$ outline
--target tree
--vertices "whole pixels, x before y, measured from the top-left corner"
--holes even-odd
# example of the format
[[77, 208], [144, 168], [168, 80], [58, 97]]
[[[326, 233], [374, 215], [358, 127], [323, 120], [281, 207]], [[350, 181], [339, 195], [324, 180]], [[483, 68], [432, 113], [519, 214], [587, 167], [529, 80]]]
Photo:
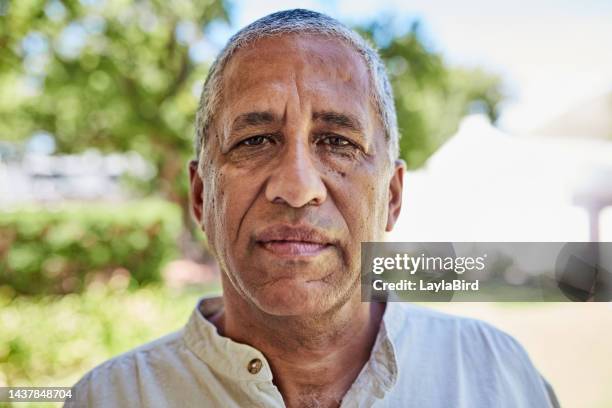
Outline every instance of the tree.
[[409, 169], [419, 168], [448, 138], [454, 134], [462, 117], [472, 110], [477, 110], [486, 114], [494, 123], [499, 115], [499, 104], [503, 98], [500, 78], [479, 69], [452, 68], [448, 66], [440, 55], [427, 49], [420, 35], [419, 25], [418, 21], [412, 24], [411, 29], [403, 35], [393, 35], [393, 24], [389, 21], [379, 21], [358, 29], [365, 36], [378, 46], [380, 54], [387, 66], [395, 98], [399, 129], [402, 136], [400, 143], [400, 155], [406, 162]]
[[23, 0], [11, 2], [0, 0], [0, 130], [0, 139], [17, 140], [27, 138], [34, 132], [43, 130], [55, 135], [58, 151], [68, 153], [94, 147], [104, 151], [137, 151], [154, 164], [158, 173], [149, 186], [149, 191], [159, 191], [162, 195], [186, 208], [187, 186], [186, 161], [192, 153], [194, 116], [201, 86], [208, 69], [193, 51], [195, 46], [202, 46], [203, 31], [213, 22], [227, 19], [226, 6], [222, 0], [138, 0], [67, 0], [59, 1]]
[[[37, 131], [47, 131], [55, 136], [58, 151], [68, 153], [94, 147], [104, 151], [137, 151], [156, 166], [157, 174], [146, 187], [181, 205], [186, 227], [191, 226], [188, 209], [186, 161], [193, 155], [194, 117], [202, 84], [212, 57], [194, 51], [205, 47], [204, 32], [212, 23], [228, 20], [227, 6], [223, 0], [24, 0], [15, 1], [0, 0], [0, 139], [24, 140]], [[454, 132], [461, 117], [474, 101], [483, 101], [490, 116], [495, 118], [501, 97], [498, 79], [476, 71], [449, 69], [440, 56], [428, 50], [419, 36], [417, 24], [406, 35], [392, 36], [385, 24], [378, 22], [360, 30], [367, 36], [376, 39], [386, 37], [388, 41], [378, 41], [382, 56], [387, 63], [395, 93], [399, 124], [402, 134], [401, 153], [411, 169], [417, 167]]]

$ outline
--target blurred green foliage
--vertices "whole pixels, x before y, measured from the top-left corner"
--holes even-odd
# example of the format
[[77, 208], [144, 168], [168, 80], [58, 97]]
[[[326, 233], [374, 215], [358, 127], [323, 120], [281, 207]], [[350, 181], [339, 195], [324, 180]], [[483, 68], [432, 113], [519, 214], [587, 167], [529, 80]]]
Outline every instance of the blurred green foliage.
[[427, 48], [421, 36], [418, 22], [414, 23], [409, 31], [402, 35], [393, 35], [394, 25], [390, 20], [375, 22], [357, 30], [378, 46], [381, 55], [387, 66], [394, 93], [401, 139], [400, 144], [400, 153], [410, 169], [418, 168], [451, 136], [455, 133], [462, 117], [469, 112], [485, 113], [494, 124], [499, 114], [499, 105], [503, 98], [501, 79], [480, 69], [450, 67], [439, 54]]
[[37, 296], [33, 297], [15, 296], [8, 287], [0, 287], [0, 386], [70, 386], [93, 367], [114, 356], [180, 328], [185, 324], [199, 297], [206, 294], [219, 293], [219, 287], [215, 285], [200, 288], [196, 291], [172, 291], [153, 284], [135, 291], [113, 290], [103, 287], [91, 289], [81, 294], [71, 294], [63, 296]]
[[[154, 163], [158, 173], [146, 187], [151, 191], [158, 191], [184, 208], [184, 220], [188, 221], [186, 161], [192, 154], [193, 121], [201, 86], [209, 66], [190, 54], [193, 43], [205, 39], [207, 27], [216, 22], [228, 21], [227, 4], [221, 0], [178, 0], [170, 2], [155, 0], [117, 0], [95, 1], [59, 0], [0, 1], [0, 139], [22, 140], [39, 130], [49, 131], [57, 138], [59, 152], [77, 152], [89, 147], [110, 151], [135, 150]], [[399, 35], [383, 20], [359, 29], [368, 37], [373, 38], [389, 68], [395, 92], [400, 129], [402, 134], [401, 153], [410, 168], [417, 168], [454, 132], [461, 117], [476, 103], [484, 107], [491, 118], [495, 120], [501, 95], [498, 79], [480, 71], [451, 69], [440, 56], [426, 47], [416, 24], [407, 33]]]
[[186, 161], [192, 153], [193, 121], [198, 99], [199, 83], [203, 83], [208, 67], [190, 58], [189, 45], [184, 39], [191, 35], [195, 41], [203, 37], [203, 30], [213, 21], [227, 19], [226, 6], [222, 0], [176, 0], [171, 2], [155, 0], [111, 0], [101, 1], [55, 0], [0, 0], [0, 122], [0, 139], [17, 140], [29, 137], [33, 132], [43, 130], [54, 134], [60, 152], [78, 152], [93, 146], [104, 151], [136, 151], [155, 164], [159, 175], [151, 180], [150, 190], [161, 192], [174, 202], [183, 202], [187, 191]]
[[176, 240], [182, 225], [181, 212], [177, 205], [165, 201], [145, 200], [113, 205], [93, 204], [64, 204], [58, 209], [37, 207], [27, 208], [9, 212], [0, 212], [0, 285], [11, 285], [17, 292], [25, 294], [77, 292], [96, 282], [135, 286], [145, 283], [158, 281], [163, 265], [177, 255]]

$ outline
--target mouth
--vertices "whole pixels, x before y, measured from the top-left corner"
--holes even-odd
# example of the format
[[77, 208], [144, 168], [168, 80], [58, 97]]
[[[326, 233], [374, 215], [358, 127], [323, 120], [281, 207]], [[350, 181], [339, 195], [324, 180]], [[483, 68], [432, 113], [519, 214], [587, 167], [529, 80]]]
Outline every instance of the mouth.
[[272, 240], [274, 241], [260, 242], [258, 243], [265, 249], [279, 256], [316, 256], [332, 245], [328, 244], [324, 244], [304, 241], [276, 240]]
[[267, 228], [256, 235], [255, 240], [258, 246], [275, 255], [282, 257], [313, 257], [327, 250], [333, 246], [333, 240], [326, 234], [312, 227], [282, 225], [278, 225]]

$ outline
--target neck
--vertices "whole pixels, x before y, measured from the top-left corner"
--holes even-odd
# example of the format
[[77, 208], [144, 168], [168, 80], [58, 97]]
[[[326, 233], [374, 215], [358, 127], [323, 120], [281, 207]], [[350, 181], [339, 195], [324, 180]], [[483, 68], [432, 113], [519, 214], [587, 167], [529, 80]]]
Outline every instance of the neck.
[[322, 316], [276, 316], [267, 314], [250, 304], [234, 291], [230, 282], [224, 282], [224, 310], [212, 320], [221, 334], [238, 342], [248, 344], [262, 352], [266, 357], [271, 367], [275, 382], [288, 406], [337, 406], [356, 378], [368, 359], [376, 338], [384, 310], [384, 305], [376, 303], [362, 303], [359, 290], [355, 291], [348, 301]]

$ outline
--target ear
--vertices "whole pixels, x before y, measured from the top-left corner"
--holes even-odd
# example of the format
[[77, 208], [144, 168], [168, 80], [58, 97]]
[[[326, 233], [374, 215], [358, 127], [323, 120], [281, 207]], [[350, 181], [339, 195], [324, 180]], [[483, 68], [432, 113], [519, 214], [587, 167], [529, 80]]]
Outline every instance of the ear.
[[192, 213], [198, 224], [198, 225], [202, 225], [203, 201], [203, 182], [198, 172], [198, 162], [192, 159], [189, 163], [190, 189], [190, 201]]
[[403, 179], [405, 168], [405, 162], [402, 160], [396, 160], [393, 173], [389, 183], [389, 192], [388, 215], [386, 230], [388, 232], [392, 230], [400, 214], [402, 202], [403, 183]]

